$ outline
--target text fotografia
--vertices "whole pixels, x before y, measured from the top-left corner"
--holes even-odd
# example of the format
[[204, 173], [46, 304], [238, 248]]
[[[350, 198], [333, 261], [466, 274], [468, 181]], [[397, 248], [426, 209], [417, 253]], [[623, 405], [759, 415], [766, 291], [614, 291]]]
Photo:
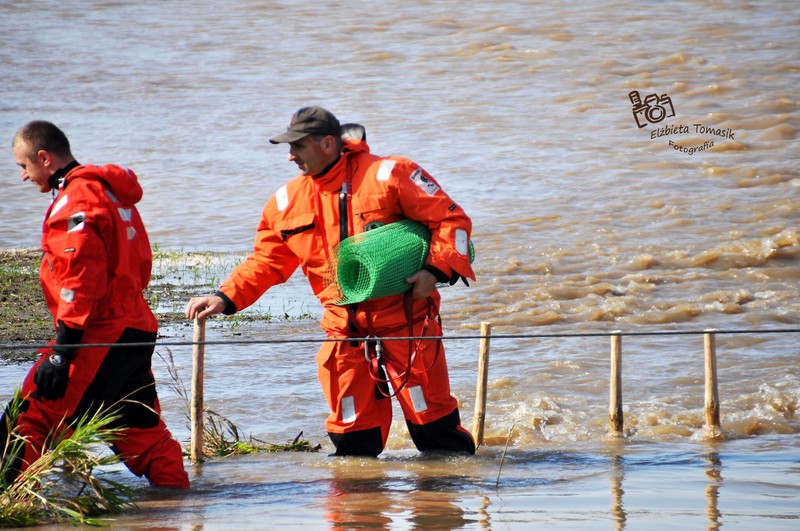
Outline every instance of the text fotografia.
[[668, 144], [676, 150], [680, 151], [689, 155], [693, 155], [695, 152], [699, 152], [704, 151], [713, 147], [714, 145], [714, 141], [706, 141], [703, 145], [699, 146], [688, 147], [677, 144], [670, 139]]
[[734, 131], [730, 128], [713, 128], [698, 123], [689, 125], [667, 125], [651, 131], [650, 135], [651, 139], [674, 135], [695, 133], [696, 134], [713, 135], [734, 140]]

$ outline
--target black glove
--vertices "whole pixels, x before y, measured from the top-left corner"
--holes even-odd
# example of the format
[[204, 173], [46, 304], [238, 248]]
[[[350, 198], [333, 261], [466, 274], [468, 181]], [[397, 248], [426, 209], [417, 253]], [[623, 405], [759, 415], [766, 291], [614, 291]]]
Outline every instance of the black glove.
[[45, 358], [38, 367], [34, 377], [34, 381], [37, 387], [38, 394], [45, 400], [56, 400], [64, 397], [68, 383], [70, 366], [76, 349], [69, 345], [80, 344], [84, 331], [66, 326], [64, 322], [59, 320], [58, 325], [55, 344], [50, 354], [44, 353]]
[[38, 394], [45, 400], [54, 400], [63, 398], [65, 394], [69, 376], [69, 370], [72, 359], [71, 349], [58, 350], [55, 347], [52, 352], [42, 361], [37, 370], [34, 377]]

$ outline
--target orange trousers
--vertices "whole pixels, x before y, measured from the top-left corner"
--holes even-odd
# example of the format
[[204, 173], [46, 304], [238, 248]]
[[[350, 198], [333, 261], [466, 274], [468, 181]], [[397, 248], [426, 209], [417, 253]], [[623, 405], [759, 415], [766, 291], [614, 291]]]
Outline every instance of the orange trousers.
[[[335, 455], [379, 455], [385, 447], [392, 421], [392, 402], [388, 395], [394, 395], [400, 405], [413, 441], [420, 451], [452, 451], [473, 454], [476, 448], [471, 434], [461, 427], [457, 401], [451, 394], [447, 365], [443, 346], [440, 339], [411, 341], [413, 363], [409, 371], [409, 340], [390, 340], [391, 337], [410, 337], [408, 328], [387, 335], [380, 343], [382, 365], [385, 372], [376, 379], [370, 373], [370, 364], [366, 357], [363, 343], [354, 344], [349, 341], [325, 342], [317, 355], [318, 376], [331, 412], [326, 421], [326, 429], [337, 450]], [[435, 318], [414, 324], [413, 336], [441, 336], [441, 330]], [[379, 380], [389, 380], [389, 385]]]
[[[22, 410], [11, 429], [27, 439], [22, 454], [18, 456], [13, 468], [18, 472], [23, 471], [40, 456], [54, 430], [61, 431], [67, 438], [72, 432], [70, 426], [84, 415], [108, 408], [121, 416], [108, 427], [124, 428], [114, 441], [112, 449], [121, 456], [128, 469], [138, 476], [145, 476], [153, 485], [186, 489], [189, 485], [188, 475], [185, 471], [181, 446], [171, 435], [161, 417], [151, 366], [151, 357], [154, 350], [152, 346], [79, 348], [74, 355], [65, 397], [55, 400], [44, 400], [37, 396], [34, 376], [37, 368], [50, 353], [50, 348], [39, 351], [43, 356], [33, 366], [24, 381], [20, 395], [24, 398]], [[155, 341], [155, 334], [126, 328], [121, 337], [109, 337], [109, 332], [90, 330], [84, 334], [83, 343], [149, 343]], [[5, 442], [8, 427], [5, 414], [0, 424], [0, 435]]]

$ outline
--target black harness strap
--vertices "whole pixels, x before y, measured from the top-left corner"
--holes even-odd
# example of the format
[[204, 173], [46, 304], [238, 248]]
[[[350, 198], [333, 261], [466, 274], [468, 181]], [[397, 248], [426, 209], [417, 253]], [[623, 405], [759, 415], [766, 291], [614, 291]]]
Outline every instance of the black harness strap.
[[[351, 327], [356, 328], [363, 337], [372, 339], [366, 339], [363, 343], [366, 359], [369, 365], [369, 373], [383, 397], [393, 397], [407, 385], [416, 357], [417, 351], [427, 331], [427, 322], [431, 319], [432, 300], [428, 298], [428, 308], [424, 317], [415, 320], [413, 316], [413, 302], [412, 289], [403, 294], [403, 306], [407, 324], [402, 326], [382, 331], [384, 338], [407, 327], [408, 338], [414, 337], [414, 324], [425, 321], [421, 334], [421, 338], [415, 342], [413, 338], [408, 340], [408, 352], [406, 365], [404, 369], [397, 377], [397, 382], [390, 376], [386, 367], [388, 361], [383, 358], [380, 337], [375, 334], [371, 314], [368, 308], [364, 309], [367, 322], [367, 331], [362, 330], [355, 321], [355, 311], [349, 306]], [[424, 371], [429, 370], [437, 361], [441, 348], [441, 340], [437, 339], [436, 349], [434, 358]], [[384, 390], [387, 383], [391, 383], [395, 389], [393, 393]]]

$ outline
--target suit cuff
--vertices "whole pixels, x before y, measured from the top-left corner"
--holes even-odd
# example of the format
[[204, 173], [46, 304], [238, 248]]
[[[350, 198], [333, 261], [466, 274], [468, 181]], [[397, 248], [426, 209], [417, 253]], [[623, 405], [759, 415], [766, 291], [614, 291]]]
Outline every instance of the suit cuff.
[[225, 309], [223, 310], [223, 314], [227, 315], [231, 315], [237, 313], [237, 308], [233, 301], [224, 293], [220, 291], [216, 291], [213, 295], [219, 296], [223, 301], [225, 305]]
[[62, 320], [59, 320], [57, 328], [55, 345], [53, 347], [53, 351], [57, 352], [70, 361], [73, 356], [76, 349], [70, 345], [76, 345], [81, 343], [85, 331], [80, 329], [68, 327]]
[[429, 272], [434, 275], [439, 283], [449, 282], [450, 278], [448, 275], [436, 267], [429, 264], [424, 264], [422, 269]]

